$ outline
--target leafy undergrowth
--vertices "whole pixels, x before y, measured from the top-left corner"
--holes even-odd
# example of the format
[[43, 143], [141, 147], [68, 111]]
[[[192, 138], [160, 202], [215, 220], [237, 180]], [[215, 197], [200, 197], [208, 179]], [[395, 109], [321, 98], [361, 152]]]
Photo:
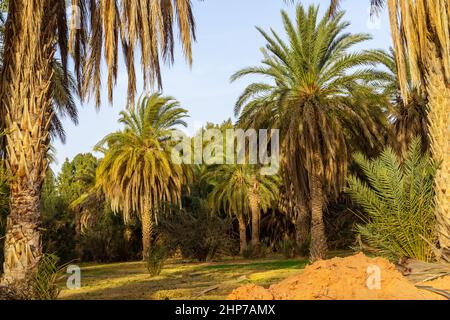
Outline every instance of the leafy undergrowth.
[[250, 260], [236, 259], [213, 263], [184, 263], [178, 260], [169, 260], [160, 275], [152, 278], [149, 275], [143, 262], [118, 263], [112, 264], [85, 265], [81, 267], [81, 289], [73, 290], [62, 289], [59, 299], [224, 299], [234, 288], [246, 284], [253, 284], [266, 286], [299, 272], [307, 265], [307, 260], [299, 258], [290, 260], [269, 258], [268, 259]]

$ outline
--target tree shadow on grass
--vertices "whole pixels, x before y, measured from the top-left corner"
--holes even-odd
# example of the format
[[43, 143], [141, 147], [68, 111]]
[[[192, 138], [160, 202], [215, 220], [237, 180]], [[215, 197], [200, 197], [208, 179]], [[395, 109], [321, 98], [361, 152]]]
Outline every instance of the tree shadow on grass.
[[[160, 276], [152, 278], [147, 274], [143, 263], [131, 264], [106, 265], [99, 268], [93, 267], [87, 268], [82, 278], [83, 287], [79, 290], [71, 291], [65, 290], [59, 298], [76, 300], [85, 299], [132, 299], [136, 300], [185, 299], [223, 299], [237, 286], [250, 283], [262, 285], [268, 285], [282, 278], [297, 272], [307, 264], [307, 260], [297, 260], [257, 261], [233, 263], [169, 264]], [[258, 276], [252, 278], [252, 274]]]

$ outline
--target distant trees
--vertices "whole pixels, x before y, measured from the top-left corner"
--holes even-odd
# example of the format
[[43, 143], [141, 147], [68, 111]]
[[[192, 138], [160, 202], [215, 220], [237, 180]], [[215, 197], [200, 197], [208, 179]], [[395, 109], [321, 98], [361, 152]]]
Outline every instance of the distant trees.
[[236, 217], [239, 223], [240, 247], [241, 255], [247, 248], [247, 239], [246, 232], [247, 226], [246, 221], [251, 221], [252, 240], [251, 244], [255, 254], [257, 255], [260, 247], [260, 220], [261, 212], [267, 210], [275, 205], [278, 197], [279, 180], [277, 175], [261, 175], [259, 166], [254, 165], [244, 164], [242, 165], [237, 164], [233, 165], [219, 165], [209, 169], [209, 172], [203, 177], [212, 187], [211, 191], [208, 196], [209, 202], [213, 210], [217, 212], [223, 211], [231, 216]]

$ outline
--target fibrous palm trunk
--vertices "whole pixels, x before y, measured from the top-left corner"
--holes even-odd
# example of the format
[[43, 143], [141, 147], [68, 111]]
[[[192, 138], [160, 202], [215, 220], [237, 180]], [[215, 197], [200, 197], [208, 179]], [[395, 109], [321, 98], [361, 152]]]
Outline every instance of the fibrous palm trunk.
[[141, 216], [142, 230], [142, 237], [143, 251], [142, 255], [144, 260], [148, 258], [150, 251], [153, 233], [153, 228], [154, 224], [153, 223], [152, 210], [150, 206], [149, 201], [145, 201], [144, 209]]
[[251, 243], [253, 251], [253, 255], [257, 256], [258, 254], [259, 256], [261, 246], [260, 241], [260, 220], [261, 212], [259, 204], [259, 198], [257, 192], [257, 190], [254, 190], [250, 196], [250, 203], [252, 218], [252, 238]]
[[433, 156], [437, 161], [442, 161], [435, 180], [436, 186], [436, 207], [440, 248], [450, 255], [450, 160], [450, 89], [445, 83], [442, 73], [437, 70], [429, 77], [428, 91], [429, 101], [429, 111], [430, 133]]
[[246, 249], [247, 247], [247, 243], [246, 226], [244, 217], [240, 216], [241, 217], [238, 217], [239, 228], [240, 246], [240, 254], [242, 255]]
[[10, 213], [8, 217], [5, 244], [4, 248], [5, 252], [4, 272], [2, 283], [32, 292], [30, 284], [42, 254], [40, 227], [40, 203], [41, 189], [48, 164], [46, 158], [49, 145], [50, 124], [53, 116], [50, 84], [53, 75], [51, 64], [54, 54], [55, 21], [45, 17], [53, 15], [49, 12], [54, 9], [45, 0], [23, 0], [9, 2], [9, 11], [5, 29], [3, 68], [1, 76], [2, 87], [1, 94], [2, 110], [7, 131], [7, 162], [12, 176]]
[[327, 244], [324, 220], [323, 219], [323, 212], [324, 202], [323, 187], [319, 177], [315, 176], [312, 178], [311, 195], [311, 240], [310, 257], [311, 261], [315, 261], [327, 258], [326, 257], [327, 249]]
[[299, 249], [304, 247], [308, 240], [310, 229], [310, 218], [309, 211], [306, 205], [304, 205], [302, 200], [301, 204], [295, 206], [296, 213], [295, 211], [296, 217], [295, 225], [296, 239], [296, 244]]
[[252, 244], [253, 254], [257, 256], [259, 253], [261, 249], [260, 232], [259, 233], [260, 225], [260, 220], [261, 212], [259, 208], [258, 202], [255, 200], [251, 200], [252, 202], [251, 206], [252, 216]]

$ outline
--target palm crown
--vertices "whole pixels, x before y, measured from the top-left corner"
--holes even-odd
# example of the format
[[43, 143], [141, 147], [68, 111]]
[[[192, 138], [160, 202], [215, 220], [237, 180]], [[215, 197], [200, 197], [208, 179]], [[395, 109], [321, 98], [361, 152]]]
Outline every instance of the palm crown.
[[159, 93], [144, 98], [139, 102], [136, 109], [121, 112], [120, 123], [125, 125], [124, 130], [110, 134], [97, 144], [96, 149], [106, 154], [99, 167], [97, 177], [98, 183], [103, 186], [104, 191], [111, 198], [113, 209], [122, 210], [126, 218], [133, 212], [142, 212], [146, 206], [149, 210], [156, 209], [165, 201], [179, 203], [181, 196], [181, 187], [186, 178], [185, 172], [181, 166], [175, 165], [170, 161], [171, 143], [169, 139], [171, 132], [175, 130], [177, 125], [186, 125], [183, 119], [187, 116], [187, 111], [179, 107], [179, 103], [169, 97], [162, 97]]

